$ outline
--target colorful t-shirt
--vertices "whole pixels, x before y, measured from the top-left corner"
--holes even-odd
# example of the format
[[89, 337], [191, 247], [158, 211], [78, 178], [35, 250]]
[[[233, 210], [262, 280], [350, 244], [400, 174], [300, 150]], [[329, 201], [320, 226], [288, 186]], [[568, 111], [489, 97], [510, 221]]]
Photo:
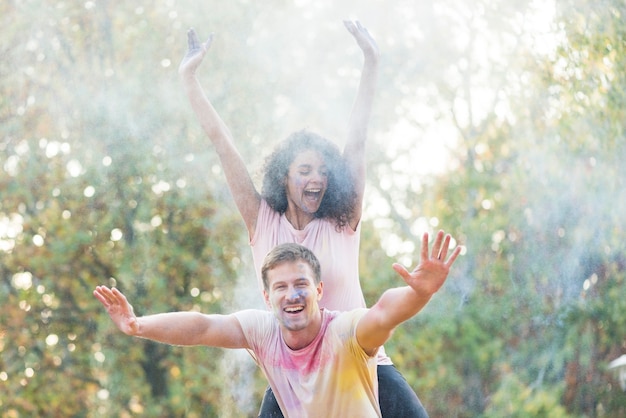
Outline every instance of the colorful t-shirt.
[[324, 293], [319, 305], [330, 310], [345, 311], [366, 306], [359, 280], [358, 265], [360, 230], [360, 223], [355, 232], [349, 226], [340, 231], [336, 230], [334, 222], [326, 219], [315, 218], [302, 230], [295, 229], [284, 215], [272, 210], [263, 198], [260, 205], [255, 232], [250, 242], [252, 248], [255, 267], [260, 288], [262, 290], [261, 268], [266, 254], [277, 245], [289, 242], [300, 244], [313, 251], [321, 265], [322, 279], [324, 283]]
[[[348, 226], [338, 232], [334, 221], [317, 218], [313, 220], [302, 230], [295, 229], [287, 219], [285, 215], [274, 211], [263, 198], [259, 208], [254, 236], [250, 240], [257, 279], [261, 292], [263, 288], [261, 270], [264, 259], [268, 252], [278, 245], [284, 243], [296, 243], [304, 246], [313, 251], [320, 263], [321, 269], [321, 277], [324, 284], [324, 293], [318, 305], [329, 310], [344, 311], [366, 307], [359, 279], [358, 264], [360, 236], [360, 222], [355, 232]], [[378, 365], [389, 365], [393, 364], [381, 346], [378, 355]]]
[[358, 344], [356, 338], [356, 325], [367, 310], [359, 309], [346, 312], [329, 311], [322, 308], [322, 324], [319, 334], [307, 347], [299, 350], [291, 350], [283, 340], [277, 319], [269, 311], [249, 310], [240, 311], [234, 315], [240, 323], [250, 348], [249, 352], [266, 376], [277, 400], [285, 416], [302, 418], [311, 417], [379, 417], [376, 359], [367, 355]]

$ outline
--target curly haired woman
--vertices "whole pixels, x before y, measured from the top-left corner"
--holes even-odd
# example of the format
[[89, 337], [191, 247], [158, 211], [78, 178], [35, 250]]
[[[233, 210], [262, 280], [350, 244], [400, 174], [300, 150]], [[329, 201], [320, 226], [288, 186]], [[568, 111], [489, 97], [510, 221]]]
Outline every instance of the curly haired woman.
[[[266, 254], [278, 244], [293, 242], [303, 245], [313, 251], [320, 261], [326, 291], [320, 303], [321, 307], [331, 310], [344, 311], [366, 306], [359, 280], [358, 265], [360, 230], [365, 179], [365, 144], [378, 71], [379, 52], [375, 41], [359, 22], [345, 21], [345, 25], [363, 52], [364, 62], [357, 96], [350, 116], [348, 138], [342, 154], [334, 143], [309, 131], [295, 132], [279, 145], [266, 161], [262, 190], [258, 192], [228, 128], [206, 96], [196, 76], [196, 71], [212, 43], [212, 35], [202, 44], [193, 28], [188, 33], [188, 51], [180, 64], [179, 71], [192, 107], [218, 155], [234, 200], [248, 230], [258, 281], [261, 282], [261, 265]], [[383, 418], [428, 417], [417, 396], [381, 348], [378, 354], [379, 401]], [[259, 411], [259, 417], [282, 417], [281, 412], [269, 387]]]

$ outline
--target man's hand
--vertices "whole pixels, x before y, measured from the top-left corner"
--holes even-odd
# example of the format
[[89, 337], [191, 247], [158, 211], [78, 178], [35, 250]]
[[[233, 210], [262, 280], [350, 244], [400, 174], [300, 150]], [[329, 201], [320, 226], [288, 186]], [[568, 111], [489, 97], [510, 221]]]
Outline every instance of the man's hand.
[[192, 28], [187, 31], [188, 43], [188, 50], [181, 62], [178, 70], [180, 75], [190, 75], [194, 74], [210, 47], [213, 39], [213, 33], [210, 34], [206, 42], [202, 43], [200, 42], [197, 34], [193, 28]]
[[397, 263], [393, 263], [393, 268], [418, 295], [430, 297], [439, 290], [447, 278], [450, 268], [460, 253], [462, 248], [461, 246], [457, 246], [447, 260], [446, 259], [448, 253], [451, 236], [441, 231], [439, 231], [436, 237], [430, 255], [428, 245], [428, 233], [424, 234], [422, 239], [421, 256], [419, 265], [411, 272], [401, 265]]
[[372, 58], [377, 60], [379, 56], [379, 50], [377, 45], [375, 41], [366, 28], [358, 21], [353, 22], [351, 21], [344, 21], [344, 24], [348, 31], [352, 34], [363, 53], [366, 58]]
[[106, 309], [109, 315], [119, 330], [128, 335], [136, 335], [138, 331], [138, 323], [137, 318], [134, 313], [133, 308], [122, 293], [116, 288], [109, 288], [105, 286], [97, 286], [93, 293], [95, 297], [99, 300]]

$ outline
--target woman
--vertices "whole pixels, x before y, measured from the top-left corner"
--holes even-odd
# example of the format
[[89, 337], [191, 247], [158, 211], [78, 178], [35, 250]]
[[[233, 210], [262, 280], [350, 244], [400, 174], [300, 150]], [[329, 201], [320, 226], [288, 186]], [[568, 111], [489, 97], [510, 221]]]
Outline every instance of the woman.
[[[195, 73], [212, 43], [212, 34], [204, 44], [200, 42], [193, 28], [188, 33], [188, 51], [180, 64], [179, 71], [191, 104], [202, 126], [218, 153], [230, 190], [248, 231], [258, 280], [261, 280], [260, 267], [265, 255], [277, 244], [294, 241], [311, 249], [320, 261], [326, 296], [319, 303], [326, 309], [343, 311], [365, 306], [358, 273], [358, 259], [361, 215], [365, 182], [365, 147], [367, 129], [376, 83], [379, 54], [377, 45], [367, 30], [358, 22], [345, 21], [345, 26], [352, 35], [363, 52], [364, 62], [357, 96], [350, 116], [348, 137], [343, 153], [331, 142], [311, 132], [301, 131], [290, 135], [270, 156], [266, 162], [262, 193], [257, 191], [229, 130], [204, 93]], [[378, 358], [379, 398], [383, 418], [422, 417], [427, 415], [418, 398], [380, 347]], [[269, 388], [261, 406], [260, 417], [283, 416]]]

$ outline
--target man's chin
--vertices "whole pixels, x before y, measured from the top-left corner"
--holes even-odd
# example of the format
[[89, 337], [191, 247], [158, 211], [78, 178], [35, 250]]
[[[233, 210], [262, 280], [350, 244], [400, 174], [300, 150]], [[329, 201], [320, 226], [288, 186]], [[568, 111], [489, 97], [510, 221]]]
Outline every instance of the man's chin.
[[283, 327], [290, 332], [297, 332], [306, 329], [308, 322], [304, 320], [293, 320], [289, 321], [283, 321]]

